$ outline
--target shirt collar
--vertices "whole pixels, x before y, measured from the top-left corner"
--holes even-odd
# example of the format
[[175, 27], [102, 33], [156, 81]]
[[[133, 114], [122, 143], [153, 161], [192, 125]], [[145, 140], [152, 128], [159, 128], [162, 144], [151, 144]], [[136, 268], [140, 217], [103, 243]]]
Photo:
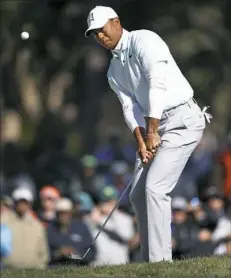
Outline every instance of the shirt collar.
[[119, 57], [122, 51], [126, 49], [127, 49], [128, 45], [128, 41], [130, 34], [131, 33], [124, 29], [123, 28], [123, 32], [121, 37], [117, 45], [114, 50], [111, 51], [114, 58], [115, 58]]

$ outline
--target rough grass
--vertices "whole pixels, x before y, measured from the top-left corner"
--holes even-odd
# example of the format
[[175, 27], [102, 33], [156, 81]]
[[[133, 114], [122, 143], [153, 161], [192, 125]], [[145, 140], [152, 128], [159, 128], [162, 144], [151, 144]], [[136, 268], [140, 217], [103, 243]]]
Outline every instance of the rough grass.
[[112, 276], [121, 277], [129, 276], [132, 277], [200, 277], [231, 277], [231, 257], [226, 256], [222, 257], [206, 257], [179, 261], [175, 261], [172, 263], [164, 262], [151, 264], [131, 264], [116, 266], [90, 267], [59, 267], [51, 269], [41, 270], [2, 270], [1, 274], [1, 278], [6, 278], [15, 277], [20, 278], [51, 277], [61, 277], [66, 278], [90, 276], [91, 277], [114, 277]]

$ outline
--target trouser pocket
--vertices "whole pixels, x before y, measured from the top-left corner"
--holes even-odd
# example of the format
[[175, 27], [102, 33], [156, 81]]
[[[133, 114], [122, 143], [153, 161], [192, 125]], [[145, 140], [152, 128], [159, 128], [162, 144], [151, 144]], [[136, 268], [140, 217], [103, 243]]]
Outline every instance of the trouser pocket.
[[200, 112], [194, 111], [196, 110], [192, 110], [188, 112], [190, 113], [185, 113], [181, 118], [183, 125], [186, 129], [193, 130], [202, 130], [204, 129], [206, 125], [204, 115]]

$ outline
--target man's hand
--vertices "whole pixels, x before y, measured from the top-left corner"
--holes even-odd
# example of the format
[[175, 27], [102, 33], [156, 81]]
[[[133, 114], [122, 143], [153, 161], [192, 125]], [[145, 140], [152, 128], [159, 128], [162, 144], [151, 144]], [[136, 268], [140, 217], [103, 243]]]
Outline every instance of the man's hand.
[[146, 146], [148, 151], [153, 152], [153, 153], [156, 152], [161, 143], [161, 139], [158, 133], [159, 119], [151, 118], [152, 117], [147, 117], [146, 119], [145, 117], [146, 125], [145, 142]]
[[139, 141], [138, 148], [138, 153], [141, 159], [144, 164], [148, 164], [150, 160], [151, 161], [152, 160], [156, 153], [156, 149], [154, 152], [148, 151], [146, 145], [144, 141], [140, 142]]
[[158, 133], [156, 132], [154, 133], [152, 133], [146, 134], [145, 138], [145, 142], [147, 150], [148, 151], [153, 153], [157, 153], [156, 152], [161, 143], [161, 139]]
[[145, 142], [145, 129], [141, 127], [137, 127], [134, 131], [133, 133], [137, 142], [138, 146], [138, 153], [141, 159], [142, 163], [147, 164], [152, 160], [155, 155], [157, 150], [156, 149], [152, 151], [147, 150], [147, 148]]

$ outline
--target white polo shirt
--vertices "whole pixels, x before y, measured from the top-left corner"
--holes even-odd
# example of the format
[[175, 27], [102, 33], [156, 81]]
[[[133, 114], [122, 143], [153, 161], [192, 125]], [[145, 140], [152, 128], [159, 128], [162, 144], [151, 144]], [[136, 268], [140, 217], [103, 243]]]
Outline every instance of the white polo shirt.
[[149, 117], [161, 119], [163, 111], [170, 109], [184, 103], [193, 97], [193, 89], [180, 70], [171, 54], [167, 45], [156, 33], [148, 30], [140, 30], [129, 32], [123, 29], [123, 34], [117, 46], [112, 52], [113, 55], [107, 75], [109, 84], [118, 97], [122, 106], [125, 120], [132, 132], [138, 126], [146, 127], [144, 117]]

